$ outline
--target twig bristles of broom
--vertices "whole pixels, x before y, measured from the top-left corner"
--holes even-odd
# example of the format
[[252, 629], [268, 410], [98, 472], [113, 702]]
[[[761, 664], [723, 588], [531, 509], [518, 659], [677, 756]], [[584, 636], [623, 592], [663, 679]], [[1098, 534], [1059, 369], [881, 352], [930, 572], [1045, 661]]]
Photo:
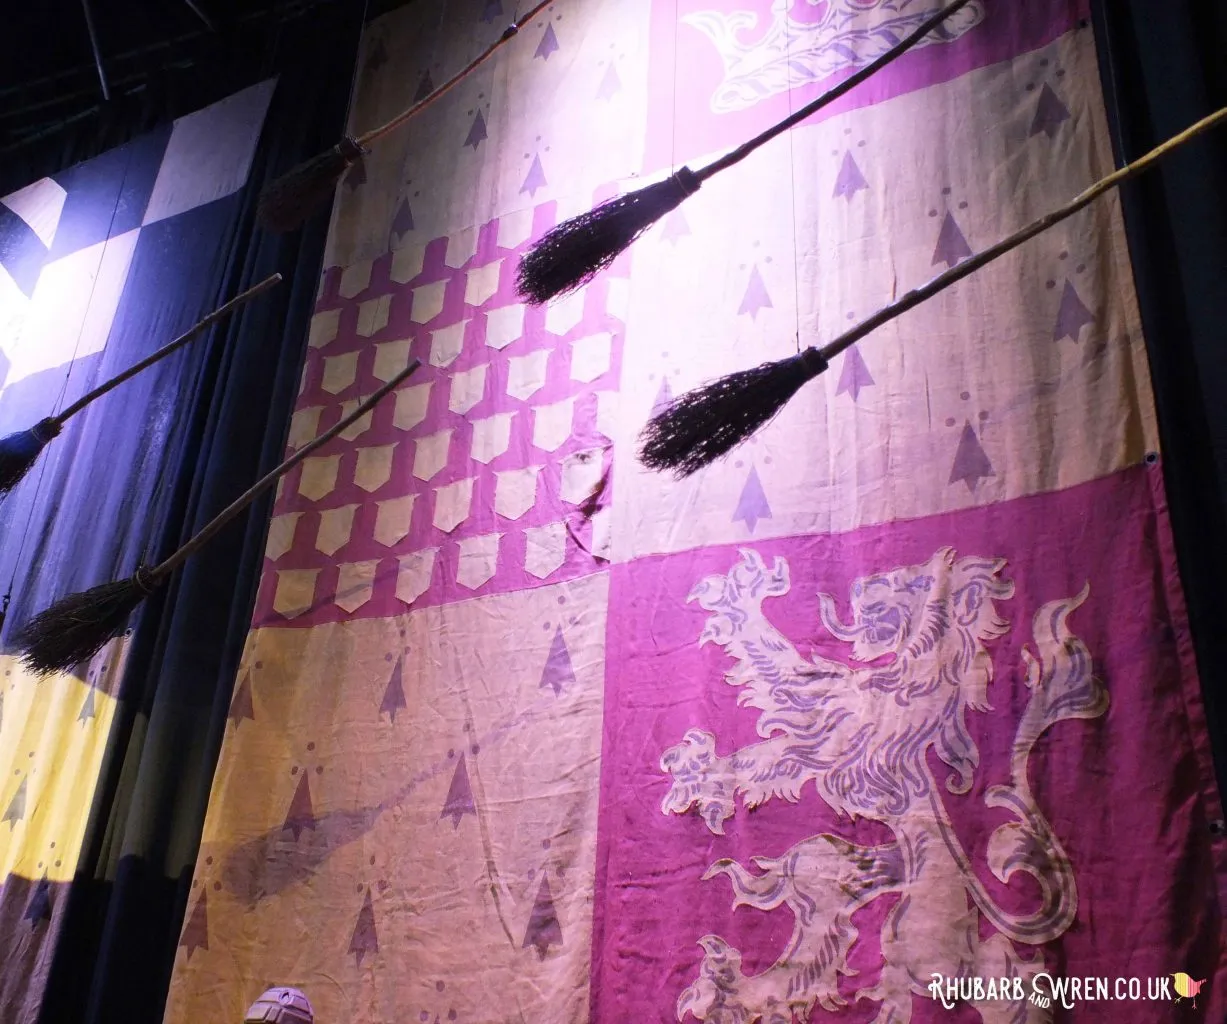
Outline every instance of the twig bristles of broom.
[[259, 198], [257, 215], [262, 227], [278, 233], [289, 232], [300, 226], [314, 210], [333, 193], [337, 184], [348, 168], [369, 150], [370, 146], [395, 130], [437, 100], [489, 59], [495, 52], [518, 34], [521, 26], [529, 22], [556, 0], [542, 0], [516, 21], [508, 26], [496, 41], [443, 84], [384, 124], [357, 137], [346, 136], [335, 146], [323, 153], [296, 166], [268, 185]]
[[825, 371], [833, 358], [865, 336], [1044, 231], [1075, 214], [1109, 190], [1151, 168], [1158, 160], [1209, 130], [1227, 121], [1227, 107], [1201, 120], [1133, 162], [1104, 177], [1069, 202], [901, 297], [824, 347], [810, 347], [798, 355], [730, 375], [686, 393], [648, 422], [641, 435], [640, 457], [644, 465], [653, 470], [671, 470], [677, 478], [687, 477], [732, 450], [776, 416], [803, 385]]
[[583, 286], [604, 269], [665, 214], [671, 212], [714, 175], [738, 163], [772, 139], [831, 104], [914, 47], [972, 0], [954, 0], [887, 51], [839, 84], [742, 145], [697, 171], [685, 166], [667, 178], [605, 202], [554, 227], [529, 249], [519, 262], [517, 292], [529, 304], [538, 305]]
[[238, 308], [278, 284], [282, 279], [281, 274], [274, 274], [230, 300], [174, 340], [80, 398], [57, 415], [45, 418], [29, 429], [0, 438], [0, 494], [10, 491], [28, 472], [47, 443], [59, 435], [65, 422], [93, 402], [150, 366], [170, 355]]
[[14, 638], [14, 645], [22, 652], [22, 661], [34, 672], [68, 671], [88, 660], [111, 639], [121, 633], [131, 612], [168, 580], [171, 574], [219, 533], [229, 523], [282, 476], [349, 427], [419, 368], [421, 362], [416, 359], [329, 429], [264, 476], [215, 517], [192, 538], [160, 564], [151, 568], [142, 566], [128, 579], [103, 584], [64, 598], [26, 622]]

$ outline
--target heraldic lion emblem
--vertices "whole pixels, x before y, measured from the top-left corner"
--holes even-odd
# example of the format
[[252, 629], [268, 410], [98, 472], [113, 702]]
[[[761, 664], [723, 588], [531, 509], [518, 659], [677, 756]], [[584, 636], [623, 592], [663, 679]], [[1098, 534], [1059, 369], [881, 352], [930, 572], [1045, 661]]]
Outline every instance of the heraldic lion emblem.
[[[758, 710], [758, 743], [721, 756], [714, 735], [696, 727], [662, 755], [661, 768], [673, 778], [661, 810], [680, 815], [695, 807], [710, 831], [720, 835], [739, 795], [746, 809], [776, 798], [795, 802], [808, 782], [837, 814], [881, 822], [893, 832], [893, 842], [860, 847], [828, 833], [808, 837], [777, 858], [753, 857], [753, 869], [727, 858], [711, 865], [703, 879], [728, 876], [734, 903], [769, 911], [786, 905], [794, 915], [794, 932], [778, 962], [756, 975], [742, 974], [740, 952], [716, 934], [703, 937], [699, 975], [678, 999], [677, 1011], [714, 1024], [784, 1024], [807, 1020], [816, 1004], [833, 1013], [848, 1004], [836, 987], [858, 935], [851, 915], [880, 896], [900, 894], [881, 931], [881, 979], [853, 996], [882, 1003], [874, 1024], [907, 1024], [914, 995], [929, 997], [930, 977], [1010, 979], [1009, 991], [1031, 991], [1031, 979], [1045, 970], [1037, 947], [1062, 935], [1076, 916], [1077, 892], [1071, 864], [1027, 783], [1029, 755], [1041, 734], [1061, 721], [1104, 715], [1109, 697], [1093, 673], [1091, 656], [1066, 623], [1090, 592], [1044, 604], [1033, 617], [1034, 650], [1022, 648], [1028, 701], [1014, 734], [1009, 783], [988, 788], [985, 803], [1008, 812], [1012, 820], [996, 828], [987, 847], [988, 867], [1003, 884], [1021, 870], [1038, 882], [1038, 905], [1028, 914], [1007, 913], [983, 886], [952, 824], [927, 758], [930, 751], [952, 769], [943, 784], [954, 795], [970, 790], [980, 754], [966, 727], [966, 709], [985, 713], [994, 666], [987, 646], [1009, 630], [996, 605], [1014, 596], [1002, 559], [959, 557], [947, 547], [924, 563], [859, 578], [850, 586], [851, 623], [843, 623], [831, 596], [820, 596], [822, 624], [836, 638], [851, 645], [852, 666], [802, 654], [764, 617], [763, 601], [790, 591], [788, 565], [779, 557], [769, 568], [756, 552], [744, 550], [731, 572], [702, 579], [688, 596], [709, 613], [699, 643], [717, 642], [736, 662], [725, 682], [739, 688], [738, 704]], [[985, 1024], [1037, 1024], [1050, 1019], [1051, 1011], [1023, 998], [973, 1001]], [[981, 939], [982, 918], [996, 931]], [[1015, 944], [1033, 947], [1025, 957]]]

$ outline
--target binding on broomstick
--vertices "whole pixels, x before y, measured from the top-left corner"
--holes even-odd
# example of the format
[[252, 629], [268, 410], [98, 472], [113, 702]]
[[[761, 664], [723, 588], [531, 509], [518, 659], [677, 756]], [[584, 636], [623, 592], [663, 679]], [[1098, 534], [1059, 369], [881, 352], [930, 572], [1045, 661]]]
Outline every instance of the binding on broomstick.
[[612, 199], [551, 229], [522, 256], [517, 275], [517, 291], [530, 305], [539, 305], [582, 286], [611, 264], [650, 227], [700, 189], [703, 182], [743, 160], [760, 147], [832, 103], [912, 49], [972, 0], [954, 0], [886, 52], [838, 85], [742, 145], [698, 171], [683, 167], [668, 178]]
[[797, 355], [729, 375], [685, 394], [649, 421], [642, 432], [640, 454], [643, 464], [653, 470], [671, 470], [677, 478], [685, 478], [731, 451], [773, 419], [802, 386], [824, 372], [834, 357], [877, 328], [901, 315], [1040, 233], [1070, 217], [1113, 188], [1147, 170], [1166, 155], [1227, 120], [1227, 107], [1201, 120], [1119, 170], [1095, 183], [1066, 204], [908, 293], [824, 347], [809, 347]]
[[128, 579], [106, 583], [64, 598], [26, 622], [13, 639], [25, 665], [35, 672], [69, 671], [89, 659], [110, 640], [122, 632], [132, 611], [147, 597], [153, 594], [189, 557], [203, 548], [214, 536], [283, 475], [359, 419], [421, 366], [417, 358], [332, 427], [260, 479], [168, 558], [153, 568], [142, 566]]
[[0, 494], [6, 493], [18, 484], [30, 470], [45, 446], [60, 433], [65, 422], [93, 402], [150, 366], [170, 355], [203, 333], [206, 329], [223, 319], [236, 309], [278, 284], [282, 279], [281, 274], [274, 274], [226, 303], [174, 340], [88, 393], [57, 415], [45, 418], [28, 429], [0, 438]]
[[298, 165], [271, 183], [259, 197], [257, 216], [262, 226], [271, 231], [282, 233], [294, 230], [304, 222], [317, 207], [332, 195], [337, 184], [350, 166], [368, 152], [371, 145], [391, 133], [446, 93], [491, 57], [495, 52], [518, 34], [521, 25], [528, 23], [555, 0], [543, 0], [510, 25], [494, 43], [442, 85], [384, 124], [358, 137], [345, 136], [336, 146]]

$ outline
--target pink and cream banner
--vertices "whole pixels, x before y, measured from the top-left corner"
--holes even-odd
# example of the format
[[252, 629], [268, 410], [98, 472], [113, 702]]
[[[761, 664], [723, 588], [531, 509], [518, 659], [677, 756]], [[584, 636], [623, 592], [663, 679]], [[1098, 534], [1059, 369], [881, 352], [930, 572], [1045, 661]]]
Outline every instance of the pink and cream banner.
[[[168, 1005], [167, 1022], [235, 1019], [271, 983], [301, 987], [324, 1022], [877, 1022], [1218, 1021], [1227, 1014], [1221, 902], [1227, 855], [1210, 824], [1221, 817], [1170, 531], [1146, 356], [1118, 204], [1111, 196], [854, 346], [741, 450], [683, 482], [643, 470], [635, 438], [651, 413], [702, 381], [819, 343], [1075, 194], [1113, 168], [1094, 41], [1081, 0], [971, 2], [934, 37], [844, 100], [704, 186], [589, 286], [542, 309], [523, 306], [513, 290], [518, 257], [551, 226], [609, 196], [730, 149], [875, 58], [937, 9], [939, 0], [559, 0], [481, 69], [355, 167], [340, 187], [289, 447], [300, 448], [417, 356], [424, 366], [396, 395], [285, 479], [276, 502], [255, 618], [234, 696]], [[350, 127], [360, 133], [426, 94], [498, 37], [516, 13], [508, 0], [418, 1], [368, 27]]]

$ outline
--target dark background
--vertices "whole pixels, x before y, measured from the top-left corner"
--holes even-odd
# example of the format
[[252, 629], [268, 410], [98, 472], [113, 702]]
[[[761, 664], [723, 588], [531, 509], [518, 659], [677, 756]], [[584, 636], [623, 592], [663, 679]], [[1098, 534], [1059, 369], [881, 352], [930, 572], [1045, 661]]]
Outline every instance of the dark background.
[[[24, 0], [6, 0], [0, 14], [0, 174], [7, 183], [17, 162], [50, 158], [55, 170], [91, 157], [167, 119], [189, 113], [270, 75], [294, 56], [287, 51], [303, 42], [296, 25], [317, 20], [335, 27], [338, 20], [371, 19], [405, 3], [394, 0]], [[84, 12], [90, 10], [111, 100], [104, 100]], [[347, 35], [333, 37], [337, 58], [352, 65], [354, 41]], [[54, 153], [68, 156], [68, 163], [60, 166]]]
[[[156, 561], [170, 553], [282, 458], [324, 252], [328, 222], [326, 206], [300, 230], [280, 237], [255, 226], [255, 199], [266, 184], [301, 161], [335, 144], [343, 132], [363, 18], [385, 10], [385, 4], [334, 0], [194, 0], [214, 28], [180, 0], [89, 0], [110, 98], [104, 98], [80, 0], [5, 2], [0, 17], [0, 195], [92, 157], [272, 76], [278, 80], [217, 291], [231, 296], [278, 271], [286, 283], [224, 324], [210, 341], [196, 392], [181, 396], [182, 425], [167, 467], [170, 495], [154, 531]], [[44, 893], [55, 927], [38, 943], [23, 916], [29, 884], [11, 877], [0, 900], [5, 974], [19, 971], [44, 990], [39, 1020], [48, 1024], [160, 1024], [233, 684], [255, 600], [272, 497], [269, 492], [211, 542], [208, 559], [193, 559], [134, 616], [129, 659], [75, 878]]]
[[[343, 129], [362, 23], [402, 4], [393, 0], [89, 0], [109, 97], [104, 99], [81, 0], [15, 0], [4, 5], [0, 50], [0, 195], [77, 163], [275, 74], [281, 79], [252, 172], [244, 229], [234, 244], [226, 288], [231, 294], [278, 270], [292, 283], [277, 303], [261, 303], [229, 329], [199, 393], [191, 397], [188, 431], [177, 457], [175, 497], [161, 531], [167, 553], [281, 458], [328, 226], [326, 210], [292, 236], [266, 236], [254, 227], [254, 199], [264, 184], [301, 160], [335, 144]], [[52, 963], [41, 1020], [48, 1022], [159, 1024], [194, 865], [167, 866], [167, 850], [196, 847], [261, 566], [269, 504], [259, 501], [140, 615], [133, 637], [131, 660], [77, 878], [61, 895], [64, 927]], [[1227, 610], [1227, 355], [1227, 128], [1192, 143], [1121, 193], [1151, 366], [1164, 453], [1163, 466], [1221, 789], [1227, 791]], [[1117, 161], [1130, 160], [1227, 102], [1227, 4], [1212, 0], [1094, 0], [1092, 13]], [[1216, 821], [1213, 842], [1227, 841]], [[138, 804], [156, 813], [128, 814]]]

